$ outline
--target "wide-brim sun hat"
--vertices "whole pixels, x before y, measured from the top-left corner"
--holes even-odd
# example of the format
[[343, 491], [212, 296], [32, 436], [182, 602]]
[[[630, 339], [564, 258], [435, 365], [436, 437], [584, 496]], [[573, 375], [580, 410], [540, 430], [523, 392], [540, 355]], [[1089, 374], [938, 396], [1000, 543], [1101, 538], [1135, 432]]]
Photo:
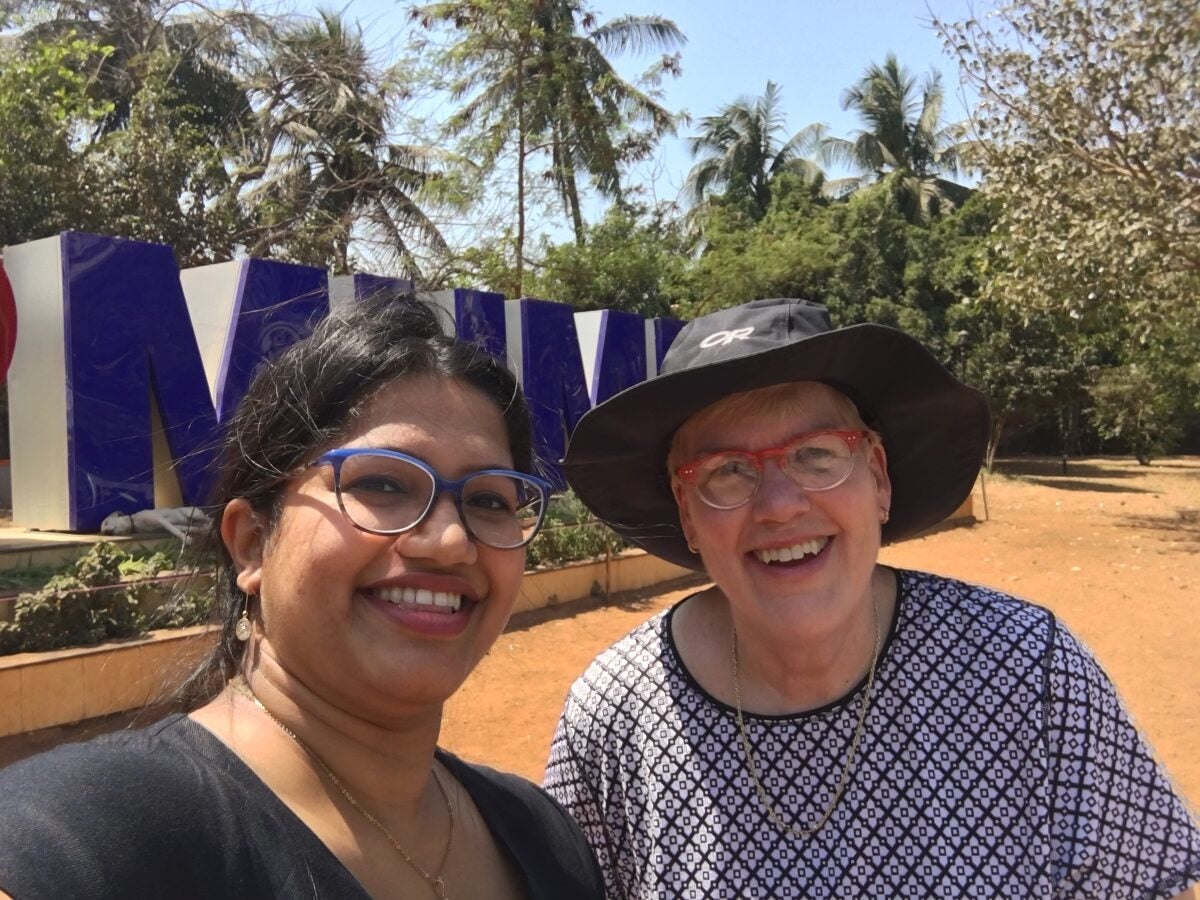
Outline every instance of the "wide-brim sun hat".
[[580, 420], [571, 437], [563, 465], [570, 487], [595, 515], [637, 546], [678, 565], [701, 571], [704, 563], [687, 547], [665, 462], [675, 433], [692, 415], [733, 394], [791, 382], [822, 382], [854, 401], [865, 423], [882, 435], [892, 487], [890, 518], [881, 531], [885, 544], [914, 535], [946, 519], [971, 492], [984, 455], [990, 423], [985, 396], [953, 377], [922, 344], [902, 331], [872, 323], [833, 329], [826, 307], [803, 299], [756, 300], [700, 317], [685, 325], [665, 355], [660, 375], [629, 388], [592, 409]]

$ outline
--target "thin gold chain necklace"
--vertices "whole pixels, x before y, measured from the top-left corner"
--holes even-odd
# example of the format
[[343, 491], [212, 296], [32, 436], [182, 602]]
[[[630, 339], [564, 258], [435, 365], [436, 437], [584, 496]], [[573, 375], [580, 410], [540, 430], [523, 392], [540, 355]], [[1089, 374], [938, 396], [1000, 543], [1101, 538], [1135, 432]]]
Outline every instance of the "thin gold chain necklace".
[[405, 862], [428, 883], [434, 895], [443, 900], [448, 900], [444, 876], [445, 867], [452, 845], [455, 820], [455, 809], [436, 769], [432, 768], [431, 773], [445, 803], [450, 824], [447, 840], [435, 873], [430, 873], [420, 866], [375, 816], [363, 807], [344, 785], [341, 780], [330, 768], [299, 736], [272, 713], [244, 682], [234, 681], [229, 684], [237, 691], [249, 699], [277, 726], [301, 748], [356, 811], [385, 837]]
[[846, 756], [846, 761], [837, 782], [832, 800], [814, 825], [805, 828], [787, 821], [777, 808], [765, 789], [755, 762], [752, 748], [745, 727], [741, 702], [736, 625], [732, 631], [732, 647], [731, 651], [736, 720], [740, 740], [750, 776], [759, 799], [766, 811], [769, 819], [781, 832], [797, 839], [806, 839], [816, 834], [831, 817], [848, 783], [852, 771], [854, 759], [865, 731], [865, 724], [869, 709], [881, 641], [878, 600], [873, 597], [874, 641], [871, 663], [856, 729]]

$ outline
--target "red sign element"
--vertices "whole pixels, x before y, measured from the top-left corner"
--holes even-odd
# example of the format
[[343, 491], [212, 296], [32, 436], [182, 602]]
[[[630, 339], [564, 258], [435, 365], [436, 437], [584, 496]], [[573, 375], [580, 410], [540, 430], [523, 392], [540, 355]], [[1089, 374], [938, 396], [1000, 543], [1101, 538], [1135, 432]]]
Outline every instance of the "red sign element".
[[17, 327], [17, 314], [14, 295], [9, 281], [4, 271], [2, 260], [0, 262], [0, 381], [5, 378], [15, 350]]

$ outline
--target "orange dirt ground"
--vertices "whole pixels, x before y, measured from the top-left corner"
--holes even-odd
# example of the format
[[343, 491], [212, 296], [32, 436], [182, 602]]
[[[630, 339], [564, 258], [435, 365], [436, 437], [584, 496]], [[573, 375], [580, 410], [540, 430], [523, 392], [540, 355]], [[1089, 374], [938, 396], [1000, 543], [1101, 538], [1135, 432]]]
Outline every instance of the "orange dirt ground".
[[[883, 550], [882, 559], [889, 564], [938, 572], [995, 587], [1050, 608], [1093, 650], [1195, 812], [1200, 810], [1200, 596], [1200, 457], [1183, 457], [1156, 462], [1147, 469], [1130, 460], [1104, 459], [1071, 460], [1064, 476], [1060, 460], [1003, 461], [987, 482], [987, 519], [980, 485], [975, 488], [974, 508], [979, 524], [945, 530]], [[442, 744], [465, 757], [540, 780], [564, 692], [595, 654], [642, 621], [690, 593], [691, 589], [634, 596], [605, 607], [563, 609], [517, 620], [447, 707]]]
[[[986, 482], [987, 505], [978, 484], [973, 499], [977, 525], [949, 529], [883, 550], [884, 563], [928, 570], [996, 587], [1051, 608], [1094, 651], [1195, 812], [1200, 810], [1200, 597], [1200, 457], [1176, 457], [1142, 468], [1129, 459], [1070, 460], [1065, 476], [1058, 460], [1002, 461]], [[521, 616], [508, 630], [446, 708], [442, 744], [465, 757], [540, 780], [559, 710], [570, 683], [598, 652], [651, 615], [686, 596], [695, 586], [666, 593], [623, 596], [608, 605], [579, 603]], [[111, 720], [0, 740], [0, 765], [58, 742], [121, 726], [121, 716]]]

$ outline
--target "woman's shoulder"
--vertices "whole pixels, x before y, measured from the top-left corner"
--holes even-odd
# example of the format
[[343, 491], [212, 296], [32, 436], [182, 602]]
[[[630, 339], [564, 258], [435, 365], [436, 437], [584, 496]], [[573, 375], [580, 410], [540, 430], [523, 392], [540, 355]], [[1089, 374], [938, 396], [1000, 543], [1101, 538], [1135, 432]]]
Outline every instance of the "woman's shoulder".
[[545, 790], [520, 776], [463, 760], [440, 749], [437, 757], [463, 785], [493, 834], [515, 860], [527, 883], [531, 898], [576, 897], [586, 900], [603, 897], [603, 879], [593, 854], [579, 826]]
[[653, 674], [661, 668], [665, 657], [673, 652], [670, 635], [672, 608], [658, 613], [634, 628], [597, 655], [576, 681], [571, 694], [598, 692], [607, 694], [615, 690], [623, 693], [634, 685], [658, 677]]
[[[4, 797], [0, 826], [0, 877], [36, 897], [41, 879], [49, 879], [61, 888], [61, 896], [80, 896], [86, 885], [155, 884], [170, 880], [167, 869], [189, 870], [189, 860], [208, 855], [202, 841], [183, 846], [173, 842], [185, 826], [193, 826], [205, 816], [205, 800], [198, 788], [197, 766], [186, 752], [187, 726], [178, 715], [143, 729], [119, 732], [80, 743], [64, 745], [12, 765], [0, 772], [0, 797]], [[204, 832], [190, 827], [193, 836]], [[178, 855], [186, 849], [189, 858]]]
[[0, 784], [15, 791], [27, 784], [47, 791], [57, 784], [85, 793], [97, 790], [121, 790], [122, 775], [132, 774], [142, 781], [168, 777], [181, 768], [191, 736], [183, 715], [171, 715], [149, 726], [104, 734], [82, 742], [64, 744], [17, 762], [0, 771]]
[[97, 828], [131, 839], [143, 835], [153, 839], [158, 828], [172, 830], [174, 823], [192, 822], [206, 813], [215, 786], [224, 781], [228, 791], [238, 791], [245, 795], [247, 786], [230, 777], [236, 758], [204, 730], [183, 715], [171, 715], [150, 726], [108, 734], [83, 742], [64, 745], [15, 763], [0, 772], [0, 796], [5, 797], [5, 823], [14, 828], [17, 817], [57, 823], [57, 827], [78, 831]]
[[315, 886], [340, 897], [363, 896], [353, 879], [327, 849], [230, 749], [202, 726], [184, 715], [172, 715], [142, 729], [118, 732], [78, 744], [66, 745], [0, 770], [0, 884], [15, 896], [125, 896], [220, 897], [313, 896]]
[[924, 643], [966, 642], [978, 647], [988, 645], [1022, 650], [1033, 661], [1042, 661], [1058, 639], [1060, 629], [1056, 618], [1050, 610], [995, 588], [930, 573], [908, 570], [897, 570], [902, 605], [901, 620], [908, 633]]

